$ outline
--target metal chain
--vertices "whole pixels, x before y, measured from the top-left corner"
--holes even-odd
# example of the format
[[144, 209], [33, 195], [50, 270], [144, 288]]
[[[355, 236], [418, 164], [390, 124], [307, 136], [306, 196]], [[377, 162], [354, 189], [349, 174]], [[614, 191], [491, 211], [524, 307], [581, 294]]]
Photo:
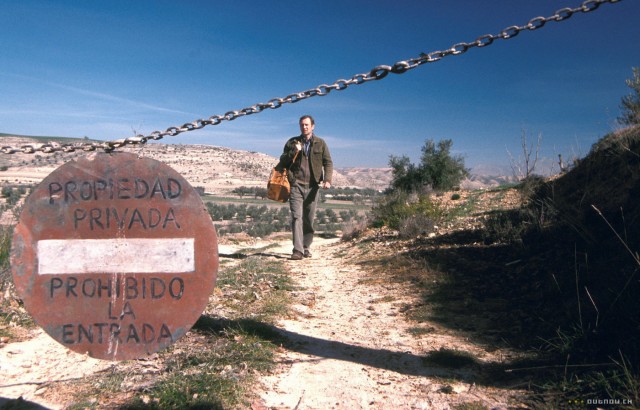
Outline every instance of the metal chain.
[[396, 62], [392, 66], [380, 65], [365, 73], [355, 75], [349, 79], [340, 79], [330, 85], [324, 84], [308, 90], [288, 95], [282, 98], [275, 98], [263, 103], [259, 103], [239, 110], [229, 111], [222, 115], [214, 115], [206, 119], [200, 119], [178, 126], [169, 127], [164, 131], [154, 131], [147, 135], [140, 134], [132, 137], [105, 142], [75, 143], [62, 144], [53, 142], [42, 144], [36, 144], [24, 145], [18, 148], [7, 146], [0, 147], [0, 152], [5, 154], [22, 153], [36, 153], [73, 152], [77, 150], [92, 151], [102, 149], [108, 152], [124, 146], [131, 145], [145, 144], [148, 140], [159, 140], [167, 136], [175, 136], [181, 133], [200, 129], [210, 125], [217, 125], [224, 121], [232, 121], [240, 117], [259, 113], [266, 109], [278, 109], [284, 104], [295, 103], [311, 97], [328, 95], [333, 90], [342, 91], [353, 85], [359, 85], [370, 81], [384, 79], [389, 73], [402, 74], [424, 64], [436, 62], [447, 56], [460, 55], [475, 47], [485, 47], [500, 39], [507, 40], [515, 37], [523, 30], [536, 30], [543, 27], [547, 22], [554, 21], [558, 22], [567, 20], [574, 14], [580, 12], [586, 13], [596, 10], [602, 3], [617, 3], [623, 0], [585, 0], [581, 6], [573, 8], [562, 8], [549, 17], [535, 17], [523, 26], [510, 26], [496, 34], [486, 34], [469, 43], [464, 42], [455, 44], [448, 49], [441, 51], [434, 51], [427, 54], [423, 53], [418, 57]]

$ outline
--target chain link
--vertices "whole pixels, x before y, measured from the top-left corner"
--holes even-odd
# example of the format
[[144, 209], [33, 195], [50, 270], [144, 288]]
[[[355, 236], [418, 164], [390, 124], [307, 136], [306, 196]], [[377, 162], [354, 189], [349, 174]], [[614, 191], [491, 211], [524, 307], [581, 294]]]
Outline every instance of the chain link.
[[131, 137], [105, 142], [68, 143], [64, 144], [52, 142], [41, 144], [24, 145], [18, 148], [7, 146], [0, 147], [0, 152], [5, 154], [22, 153], [36, 153], [73, 152], [77, 150], [92, 151], [101, 149], [107, 152], [129, 145], [145, 144], [148, 140], [159, 140], [167, 136], [176, 136], [181, 133], [200, 129], [210, 125], [217, 125], [225, 121], [232, 121], [240, 117], [256, 114], [268, 109], [277, 109], [286, 104], [293, 104], [312, 97], [328, 95], [332, 91], [342, 91], [353, 85], [359, 85], [371, 81], [383, 79], [390, 73], [401, 74], [427, 63], [437, 62], [443, 58], [452, 55], [460, 55], [475, 47], [481, 48], [491, 45], [496, 40], [506, 40], [516, 37], [521, 31], [541, 29], [548, 22], [558, 22], [567, 20], [574, 14], [579, 12], [586, 13], [596, 10], [602, 3], [617, 3], [623, 0], [586, 0], [580, 6], [573, 8], [562, 8], [549, 17], [534, 17], [527, 24], [520, 26], [510, 26], [496, 34], [486, 34], [469, 43], [465, 42], [455, 44], [448, 49], [440, 51], [434, 51], [427, 54], [423, 53], [418, 57], [396, 62], [393, 66], [383, 65], [377, 66], [368, 72], [355, 75], [349, 79], [340, 79], [331, 84], [322, 84], [314, 88], [301, 92], [290, 94], [283, 98], [275, 98], [264, 103], [260, 103], [238, 110], [229, 111], [222, 115], [214, 115], [206, 119], [200, 119], [178, 126], [169, 127], [164, 131], [154, 131], [147, 135], [141, 134]]

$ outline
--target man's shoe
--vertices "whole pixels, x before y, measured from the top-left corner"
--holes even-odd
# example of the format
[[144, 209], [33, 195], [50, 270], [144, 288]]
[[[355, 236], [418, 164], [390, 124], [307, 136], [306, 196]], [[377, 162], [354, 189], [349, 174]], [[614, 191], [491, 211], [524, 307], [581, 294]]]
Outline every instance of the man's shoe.
[[312, 256], [312, 255], [308, 249], [307, 249], [305, 250], [304, 251], [303, 257], [304, 256], [306, 258], [311, 258]]
[[293, 260], [299, 260], [303, 259], [304, 256], [302, 252], [295, 250], [294, 250], [292, 254], [290, 259]]

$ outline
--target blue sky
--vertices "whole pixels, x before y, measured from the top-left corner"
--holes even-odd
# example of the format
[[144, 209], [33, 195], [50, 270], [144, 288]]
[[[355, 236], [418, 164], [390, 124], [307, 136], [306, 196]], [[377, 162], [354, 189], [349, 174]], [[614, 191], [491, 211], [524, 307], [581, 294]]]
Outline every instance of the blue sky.
[[[159, 130], [249, 106], [369, 71], [377, 65], [394, 63], [500, 31], [511, 25], [525, 25], [532, 17], [553, 15], [557, 9], [580, 6], [581, 0], [413, 1], [394, 0], [266, 1], [79, 1], [0, 0], [0, 132], [24, 135], [48, 135], [111, 140]], [[517, 158], [522, 131], [533, 141], [541, 134], [541, 153], [549, 158], [583, 156], [601, 136], [618, 128], [620, 97], [631, 92], [624, 82], [640, 64], [640, 0], [624, 0], [589, 13], [577, 13], [565, 22], [550, 22], [542, 29], [520, 33], [517, 37], [422, 66], [408, 72], [303, 101], [161, 140], [165, 143], [208, 144], [279, 155], [286, 139], [298, 134], [297, 119], [307, 113], [316, 118], [316, 134], [328, 140], [336, 167], [361, 166], [386, 167], [390, 155], [407, 155], [417, 162], [425, 139], [452, 139], [454, 153], [464, 156], [468, 168], [483, 164], [509, 165], [508, 150]]]

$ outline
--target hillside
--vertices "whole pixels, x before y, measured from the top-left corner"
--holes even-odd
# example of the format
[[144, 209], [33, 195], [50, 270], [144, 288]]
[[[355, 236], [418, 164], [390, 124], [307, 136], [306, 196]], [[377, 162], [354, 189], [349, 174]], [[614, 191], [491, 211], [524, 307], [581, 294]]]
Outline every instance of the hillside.
[[[278, 162], [277, 158], [265, 154], [206, 145], [157, 144], [151, 143], [143, 146], [118, 149], [146, 156], [165, 163], [177, 171], [195, 187], [204, 187], [207, 193], [222, 195], [228, 194], [235, 188], [242, 186], [265, 186], [272, 168]], [[8, 167], [5, 171], [0, 172], [0, 181], [15, 183], [37, 183], [47, 175], [68, 160], [84, 155], [84, 152], [79, 151], [74, 153], [34, 154], [0, 154], [0, 167]], [[43, 143], [42, 139], [3, 136], [0, 140], [2, 144], [17, 147], [22, 145]], [[339, 187], [358, 186], [359, 181], [351, 180], [336, 170], [334, 174], [334, 185]]]
[[[270, 174], [272, 168], [277, 162], [277, 158], [262, 153], [236, 150], [218, 146], [150, 143], [141, 147], [129, 147], [119, 149], [148, 156], [168, 164], [182, 175], [194, 186], [204, 187], [206, 192], [219, 195], [226, 195], [239, 186], [264, 186]], [[32, 184], [40, 181], [48, 174], [68, 160], [84, 155], [82, 151], [72, 153], [36, 154], [0, 154], [0, 167], [6, 167], [6, 171], [0, 171], [0, 183]], [[392, 179], [391, 168], [343, 167], [335, 163], [333, 186], [340, 187], [371, 188], [382, 191], [388, 187]], [[502, 175], [504, 171], [491, 166], [492, 173], [481, 167], [460, 185], [465, 189], [481, 189], [493, 187], [514, 181], [512, 177]], [[0, 146], [18, 147], [31, 144], [41, 144], [49, 140], [45, 137], [12, 136], [8, 134], [0, 134]], [[66, 143], [84, 141], [79, 140], [55, 138], [54, 140]]]

